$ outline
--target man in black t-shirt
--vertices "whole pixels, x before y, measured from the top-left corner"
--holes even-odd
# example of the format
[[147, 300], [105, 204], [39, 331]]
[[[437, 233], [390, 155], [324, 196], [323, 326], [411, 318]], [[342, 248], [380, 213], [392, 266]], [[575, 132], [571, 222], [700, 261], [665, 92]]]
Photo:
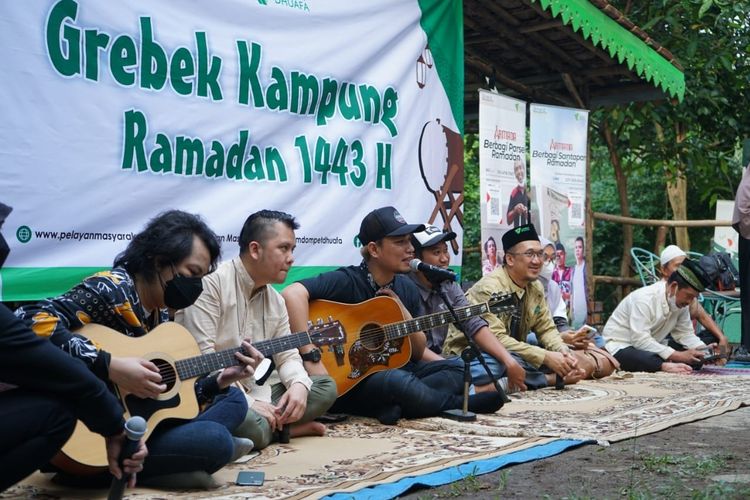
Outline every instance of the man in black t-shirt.
[[[358, 265], [345, 267], [289, 285], [282, 294], [286, 301], [292, 330], [305, 330], [308, 321], [310, 300], [323, 299], [352, 304], [359, 303], [379, 295], [387, 295], [398, 298], [412, 317], [420, 317], [423, 312], [417, 288], [404, 274], [410, 270], [409, 263], [414, 257], [414, 250], [410, 238], [412, 232], [425, 230], [423, 225], [408, 225], [394, 207], [382, 207], [371, 212], [363, 219], [358, 236], [363, 246], [361, 252], [364, 260]], [[412, 346], [411, 360], [401, 368], [381, 371], [368, 376], [336, 401], [331, 411], [374, 417], [384, 424], [395, 424], [400, 417], [413, 418], [436, 416], [445, 410], [462, 407], [463, 374], [460, 367], [450, 363], [421, 361], [426, 343], [426, 336], [420, 331], [407, 336]], [[469, 409], [474, 412], [491, 413], [502, 407], [502, 401], [496, 393], [482, 393], [470, 396]]]

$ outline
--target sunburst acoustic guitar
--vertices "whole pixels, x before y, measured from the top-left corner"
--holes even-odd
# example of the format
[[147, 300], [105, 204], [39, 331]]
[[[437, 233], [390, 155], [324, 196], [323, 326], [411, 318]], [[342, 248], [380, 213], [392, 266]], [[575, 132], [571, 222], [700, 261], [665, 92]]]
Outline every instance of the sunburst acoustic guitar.
[[[388, 296], [380, 296], [357, 304], [348, 304], [319, 299], [310, 302], [309, 316], [312, 324], [320, 318], [335, 318], [345, 330], [345, 342], [321, 350], [321, 359], [329, 374], [336, 382], [339, 396], [343, 395], [371, 374], [405, 365], [411, 357], [411, 344], [407, 337], [412, 333], [455, 322], [452, 314], [448, 311], [430, 314], [406, 321], [397, 301]], [[512, 294], [498, 294], [492, 294], [488, 302], [455, 308], [459, 321], [490, 312], [498, 314], [515, 310], [515, 301]]]

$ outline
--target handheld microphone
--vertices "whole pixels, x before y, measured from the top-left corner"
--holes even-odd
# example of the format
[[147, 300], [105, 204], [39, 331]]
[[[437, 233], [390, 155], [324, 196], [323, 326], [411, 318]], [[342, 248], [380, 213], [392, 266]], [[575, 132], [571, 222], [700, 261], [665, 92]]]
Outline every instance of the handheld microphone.
[[[139, 442], [147, 430], [147, 425], [145, 420], [139, 416], [132, 416], [126, 421], [125, 426], [126, 439], [120, 452], [118, 459], [118, 463], [122, 469], [124, 460], [131, 457], [137, 450]], [[118, 500], [122, 499], [125, 487], [130, 478], [130, 474], [125, 474], [124, 469], [122, 476], [119, 480], [115, 477], [113, 477], [108, 496], [108, 500]]]
[[457, 274], [449, 269], [442, 268], [425, 263], [420, 260], [415, 258], [410, 261], [410, 268], [414, 271], [420, 271], [431, 281], [443, 282], [444, 281], [457, 281]]

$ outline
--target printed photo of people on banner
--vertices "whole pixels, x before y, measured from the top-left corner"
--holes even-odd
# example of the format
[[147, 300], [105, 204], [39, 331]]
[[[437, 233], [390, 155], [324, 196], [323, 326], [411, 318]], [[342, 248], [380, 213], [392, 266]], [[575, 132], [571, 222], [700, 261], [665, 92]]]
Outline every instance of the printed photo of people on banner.
[[531, 202], [528, 191], [526, 159], [526, 102], [483, 90], [480, 90], [479, 127], [481, 214], [481, 230], [482, 273], [486, 275], [502, 265], [503, 259], [501, 237], [507, 230], [530, 222], [531, 210]]
[[[499, 94], [480, 90], [479, 128], [480, 150], [480, 176], [482, 237], [481, 246], [483, 276], [503, 264], [501, 239], [507, 230], [532, 222], [543, 240], [549, 260], [544, 263], [546, 278], [555, 281], [559, 286], [570, 323], [575, 329], [586, 323], [588, 311], [585, 254], [585, 200], [588, 111], [577, 109], [534, 104], [530, 104], [529, 137], [530, 151], [525, 147], [527, 103]], [[527, 177], [527, 157], [530, 165], [530, 183]]]
[[547, 238], [554, 245], [555, 259], [552, 280], [559, 284], [573, 328], [577, 328], [587, 322], [587, 290], [585, 260], [585, 199], [588, 111], [577, 109], [535, 104], [530, 104], [530, 150], [531, 190], [533, 221], [541, 235]]

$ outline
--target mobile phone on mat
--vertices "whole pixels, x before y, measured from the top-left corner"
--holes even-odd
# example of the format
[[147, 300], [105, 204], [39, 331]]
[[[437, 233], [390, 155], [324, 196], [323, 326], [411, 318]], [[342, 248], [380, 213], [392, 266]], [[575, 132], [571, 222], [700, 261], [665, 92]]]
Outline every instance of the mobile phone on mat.
[[236, 485], [247, 486], [258, 486], [263, 485], [264, 481], [265, 473], [261, 471], [239, 471], [236, 481]]

